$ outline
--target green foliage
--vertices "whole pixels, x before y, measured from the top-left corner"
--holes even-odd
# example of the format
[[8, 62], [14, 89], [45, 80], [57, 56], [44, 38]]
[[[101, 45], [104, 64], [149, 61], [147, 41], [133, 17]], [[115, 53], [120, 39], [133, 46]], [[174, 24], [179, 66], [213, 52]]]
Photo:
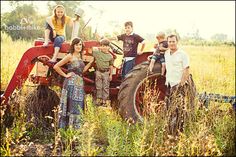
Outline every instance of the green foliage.
[[[45, 20], [46, 16], [43, 16], [39, 14], [33, 3], [29, 4], [25, 4], [20, 2], [18, 3], [13, 3], [12, 1], [11, 5], [13, 9], [11, 12], [7, 12], [2, 15], [1, 18], [1, 30], [11, 36], [11, 37], [14, 41], [18, 39], [30, 40], [34, 40], [38, 38], [44, 38]], [[53, 15], [52, 14], [53, 8], [54, 8], [56, 4], [61, 4], [65, 7], [66, 11], [66, 15], [67, 15], [74, 18], [75, 17], [74, 12], [76, 8], [80, 6], [80, 1], [51, 1], [53, 2], [48, 2], [49, 16]], [[85, 39], [91, 39], [93, 35], [92, 34], [91, 30], [92, 30], [90, 26], [87, 26], [83, 31], [82, 28], [86, 23], [81, 17], [80, 21], [80, 25], [81, 25], [79, 32], [82, 32]], [[71, 35], [72, 29], [71, 27], [66, 27], [66, 39], [69, 40], [71, 39]], [[80, 37], [82, 34], [80, 33]]]
[[10, 12], [5, 13], [1, 16], [2, 22], [1, 27], [2, 31], [3, 31], [10, 35], [13, 40], [22, 39], [30, 40], [35, 39], [39, 37], [42, 37], [43, 34], [45, 17], [38, 15], [37, 11], [34, 7], [33, 4], [18, 4], [14, 10]]

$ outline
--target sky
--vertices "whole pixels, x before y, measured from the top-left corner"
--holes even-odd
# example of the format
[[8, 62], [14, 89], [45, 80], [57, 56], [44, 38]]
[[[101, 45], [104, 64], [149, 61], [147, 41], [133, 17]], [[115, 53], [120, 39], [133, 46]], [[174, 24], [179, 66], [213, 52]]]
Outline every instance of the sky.
[[[125, 21], [133, 21], [134, 25], [134, 32], [135, 32], [141, 35], [150, 34], [156, 34], [157, 32], [169, 29], [176, 29], [180, 36], [183, 36], [195, 32], [198, 28], [200, 36], [206, 39], [210, 39], [211, 36], [217, 33], [222, 33], [227, 35], [229, 39], [233, 40], [235, 42], [235, 1], [82, 1], [80, 8], [84, 9], [85, 13], [83, 18], [86, 21], [92, 17], [92, 18], [89, 24], [94, 28], [97, 26], [99, 34], [104, 34], [106, 32], [112, 33], [116, 28], [115, 24], [123, 27]], [[43, 15], [48, 13], [46, 1], [36, 1], [35, 4]], [[8, 2], [1, 1], [1, 11], [5, 12], [9, 9]]]

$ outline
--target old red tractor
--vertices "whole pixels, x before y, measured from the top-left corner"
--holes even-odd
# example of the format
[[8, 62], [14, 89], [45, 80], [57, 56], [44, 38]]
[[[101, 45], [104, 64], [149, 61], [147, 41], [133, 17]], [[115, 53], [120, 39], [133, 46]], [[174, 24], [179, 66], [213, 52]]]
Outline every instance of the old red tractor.
[[[125, 119], [132, 119], [135, 121], [142, 118], [143, 114], [143, 102], [145, 91], [145, 87], [144, 85], [147, 79], [154, 83], [155, 80], [155, 88], [153, 83], [151, 88], [159, 91], [158, 97], [159, 96], [158, 100], [164, 100], [165, 94], [165, 78], [160, 77], [161, 64], [155, 64], [154, 70], [154, 74], [147, 76], [147, 70], [148, 64], [147, 57], [153, 53], [151, 52], [147, 52], [137, 57], [135, 62], [136, 66], [126, 75], [124, 79], [121, 77], [123, 65], [122, 54], [122, 49], [114, 43], [111, 43], [111, 50], [110, 52], [113, 56], [115, 60], [112, 80], [110, 84], [110, 96], [111, 100], [117, 100], [116, 107], [119, 111], [120, 115]], [[48, 47], [42, 47], [43, 41], [39, 39], [34, 42], [34, 47], [29, 48], [24, 54], [21, 59], [7, 87], [4, 92], [1, 96], [1, 100], [2, 100], [6, 103], [15, 89], [21, 88], [24, 82], [28, 79], [35, 84], [37, 84], [39, 89], [51, 86], [62, 86], [63, 80], [64, 78], [57, 74], [53, 69], [53, 64], [47, 61], [49, 60], [53, 53], [53, 46], [51, 42]], [[95, 77], [96, 63], [93, 63], [90, 68], [83, 76], [85, 84], [84, 89], [87, 94], [95, 94]], [[91, 55], [89, 49], [100, 46], [98, 41], [85, 41], [85, 48], [83, 54], [83, 59], [85, 64], [88, 63], [92, 56]], [[68, 51], [69, 47], [69, 43], [65, 42], [62, 46], [59, 53], [58, 60], [64, 57]], [[43, 95], [47, 96], [44, 90]], [[63, 68], [66, 70], [66, 67]]]

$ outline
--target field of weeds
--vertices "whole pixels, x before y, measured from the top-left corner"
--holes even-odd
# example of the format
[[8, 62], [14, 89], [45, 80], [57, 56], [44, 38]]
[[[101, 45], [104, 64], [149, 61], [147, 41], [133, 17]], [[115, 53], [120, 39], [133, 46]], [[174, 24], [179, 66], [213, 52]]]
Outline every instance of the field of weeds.
[[[50, 125], [46, 127], [42, 125], [36, 125], [33, 119], [26, 121], [25, 103], [27, 93], [31, 92], [35, 88], [30, 86], [26, 84], [21, 91], [16, 92], [8, 108], [1, 107], [1, 143], [0, 150], [1, 156], [36, 155], [60, 155], [67, 156], [71, 155], [92, 156], [130, 156], [195, 156], [216, 156], [220, 155], [229, 156], [236, 156], [235, 143], [235, 112], [231, 104], [223, 103], [211, 102], [208, 108], [203, 107], [196, 102], [190, 118], [185, 121], [183, 131], [179, 133], [179, 137], [174, 137], [168, 134], [167, 128], [168, 122], [168, 112], [163, 105], [158, 113], [151, 113], [142, 123], [130, 124], [124, 121], [119, 115], [116, 110], [107, 108], [101, 108], [94, 105], [91, 95], [86, 95], [86, 108], [84, 112], [81, 116], [81, 127], [76, 130], [72, 128], [65, 130], [57, 129], [58, 119], [50, 117], [43, 117]], [[221, 46], [206, 47], [188, 46], [181, 46], [190, 55], [190, 67], [198, 92], [217, 93], [225, 95], [235, 95], [235, 47]], [[5, 34], [1, 34], [1, 90], [5, 89], [23, 53], [34, 44], [24, 41], [13, 41]], [[53, 110], [56, 118], [58, 114], [58, 107]], [[54, 88], [59, 95], [60, 89]], [[153, 46], [149, 45], [146, 49]]]

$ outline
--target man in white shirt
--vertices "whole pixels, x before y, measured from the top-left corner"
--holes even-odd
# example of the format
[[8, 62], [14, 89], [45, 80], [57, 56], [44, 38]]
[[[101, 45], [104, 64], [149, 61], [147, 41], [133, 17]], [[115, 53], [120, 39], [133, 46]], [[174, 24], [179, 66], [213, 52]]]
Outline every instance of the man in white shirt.
[[176, 86], [177, 85], [183, 86], [186, 81], [188, 80], [189, 76], [189, 58], [187, 54], [182, 50], [178, 48], [178, 39], [176, 35], [171, 35], [167, 37], [168, 44], [170, 49], [165, 52], [166, 68], [167, 71], [166, 76], [166, 85], [172, 87]]
[[176, 135], [178, 131], [176, 130], [183, 131], [183, 125], [186, 119], [185, 115], [186, 116], [190, 117], [188, 116], [193, 112], [191, 112], [194, 108], [194, 100], [196, 93], [196, 89], [190, 73], [189, 72], [189, 58], [187, 54], [181, 49], [178, 46], [178, 37], [175, 35], [171, 35], [167, 37], [168, 47], [169, 49], [165, 52], [166, 70], [166, 84], [168, 88], [168, 92], [167, 93], [168, 99], [167, 106], [169, 111], [168, 115], [169, 127], [169, 134]]

